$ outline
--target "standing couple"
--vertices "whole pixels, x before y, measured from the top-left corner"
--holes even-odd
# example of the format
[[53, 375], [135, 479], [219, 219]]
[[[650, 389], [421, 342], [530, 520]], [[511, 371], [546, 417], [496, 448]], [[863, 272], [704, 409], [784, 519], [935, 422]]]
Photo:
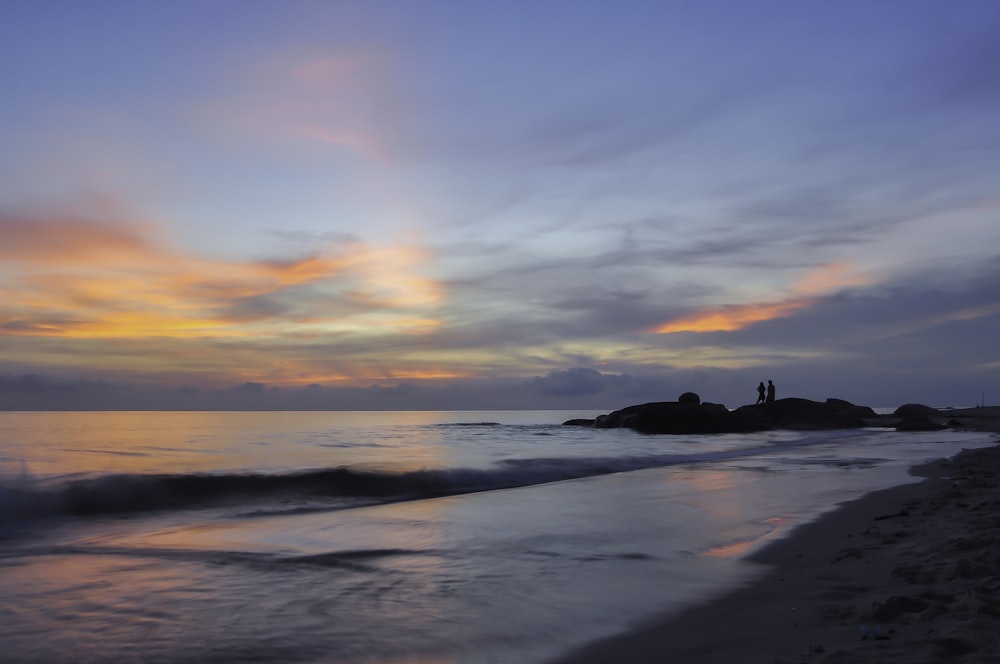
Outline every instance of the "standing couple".
[[776, 394], [775, 386], [770, 379], [765, 389], [764, 382], [760, 382], [757, 389], [758, 395], [757, 404], [766, 402], [767, 403], [774, 402]]

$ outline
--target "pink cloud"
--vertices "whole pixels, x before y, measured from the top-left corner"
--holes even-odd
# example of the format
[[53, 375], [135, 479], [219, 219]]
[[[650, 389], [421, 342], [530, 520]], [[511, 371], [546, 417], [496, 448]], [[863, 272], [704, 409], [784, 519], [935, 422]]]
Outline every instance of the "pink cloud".
[[377, 163], [392, 162], [399, 158], [403, 149], [403, 116], [396, 88], [391, 58], [384, 52], [373, 50], [337, 56], [277, 56], [246, 68], [228, 91], [207, 105], [208, 113], [216, 127], [226, 132], [236, 131], [241, 141], [275, 141], [288, 147], [299, 145], [329, 146]]

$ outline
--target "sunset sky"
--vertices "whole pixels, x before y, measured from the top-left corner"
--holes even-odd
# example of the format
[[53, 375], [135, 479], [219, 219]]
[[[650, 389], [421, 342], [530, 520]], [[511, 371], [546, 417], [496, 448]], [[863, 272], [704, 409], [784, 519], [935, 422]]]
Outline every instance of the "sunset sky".
[[687, 389], [732, 407], [755, 401], [758, 381], [774, 379], [779, 397], [842, 398], [870, 406], [1000, 404], [1000, 3], [994, 0], [684, 1], [334, 1], [175, 0], [168, 2], [42, 0], [0, 3], [0, 409], [49, 408], [612, 409], [644, 401], [673, 399]]

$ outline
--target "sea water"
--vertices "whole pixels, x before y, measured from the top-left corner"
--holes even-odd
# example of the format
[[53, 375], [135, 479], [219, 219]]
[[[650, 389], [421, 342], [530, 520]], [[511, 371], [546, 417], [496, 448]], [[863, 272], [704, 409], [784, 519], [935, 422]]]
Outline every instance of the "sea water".
[[540, 411], [497, 412], [200, 412], [0, 413], [0, 659], [12, 662], [136, 662], [251, 661], [427, 664], [541, 662], [644, 621], [704, 600], [762, 572], [743, 558], [750, 552], [842, 502], [875, 489], [910, 481], [909, 466], [996, 442], [989, 435], [970, 432], [901, 433], [873, 430], [673, 436], [562, 426], [561, 421], [596, 413]]

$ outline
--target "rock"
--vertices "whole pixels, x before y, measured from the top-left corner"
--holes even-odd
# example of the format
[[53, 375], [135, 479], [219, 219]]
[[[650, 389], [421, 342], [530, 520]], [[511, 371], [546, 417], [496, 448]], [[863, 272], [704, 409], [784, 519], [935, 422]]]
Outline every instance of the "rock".
[[895, 425], [896, 431], [935, 431], [948, 428], [937, 419], [942, 416], [939, 410], [926, 405], [910, 403], [899, 406], [892, 415], [902, 419]]
[[563, 426], [575, 426], [588, 427], [592, 428], [595, 427], [595, 419], [575, 418], [563, 422]]
[[893, 416], [905, 418], [916, 417], [929, 417], [940, 414], [937, 409], [921, 404], [910, 403], [900, 406], [893, 412]]
[[944, 424], [934, 421], [926, 417], [912, 416], [904, 419], [895, 426], [896, 431], [906, 432], [929, 431], [938, 431], [947, 428]]
[[645, 433], [691, 434], [736, 432], [740, 430], [737, 421], [726, 407], [720, 404], [704, 403], [678, 402], [659, 404], [655, 407], [641, 409], [635, 412], [626, 425], [635, 430]]
[[827, 398], [826, 404], [837, 409], [841, 414], [848, 415], [860, 418], [874, 418], [879, 416], [872, 408], [865, 406], [859, 406], [845, 400], [832, 398]]
[[[741, 433], [778, 429], [805, 430], [851, 429], [872, 426], [873, 420], [883, 427], [896, 425], [933, 428], [915, 428], [898, 430], [935, 430], [945, 427], [929, 419], [922, 420], [912, 417], [891, 417], [891, 423], [885, 421], [869, 407], [856, 405], [844, 400], [831, 398], [821, 402], [800, 398], [786, 398], [763, 404], [747, 405], [730, 412], [724, 405], [701, 401], [697, 393], [685, 392], [674, 402], [653, 402], [631, 406], [599, 416], [593, 420], [585, 419], [569, 420], [564, 424], [600, 428], [630, 428], [643, 433], [686, 434]], [[937, 415], [937, 410], [924, 406], [911, 404], [900, 408], [909, 413], [929, 411]]]
[[737, 417], [769, 429], [818, 430], [850, 428], [861, 428], [867, 426], [863, 415], [868, 409], [856, 407], [849, 403], [836, 400], [823, 403], [801, 398], [785, 398], [761, 405], [743, 406], [735, 411]]
[[690, 434], [724, 433], [758, 431], [763, 429], [754, 425], [747, 429], [747, 424], [734, 416], [723, 404], [701, 403], [699, 397], [697, 401], [657, 402], [631, 406], [596, 418], [595, 424], [596, 428], [629, 428], [645, 433]]

